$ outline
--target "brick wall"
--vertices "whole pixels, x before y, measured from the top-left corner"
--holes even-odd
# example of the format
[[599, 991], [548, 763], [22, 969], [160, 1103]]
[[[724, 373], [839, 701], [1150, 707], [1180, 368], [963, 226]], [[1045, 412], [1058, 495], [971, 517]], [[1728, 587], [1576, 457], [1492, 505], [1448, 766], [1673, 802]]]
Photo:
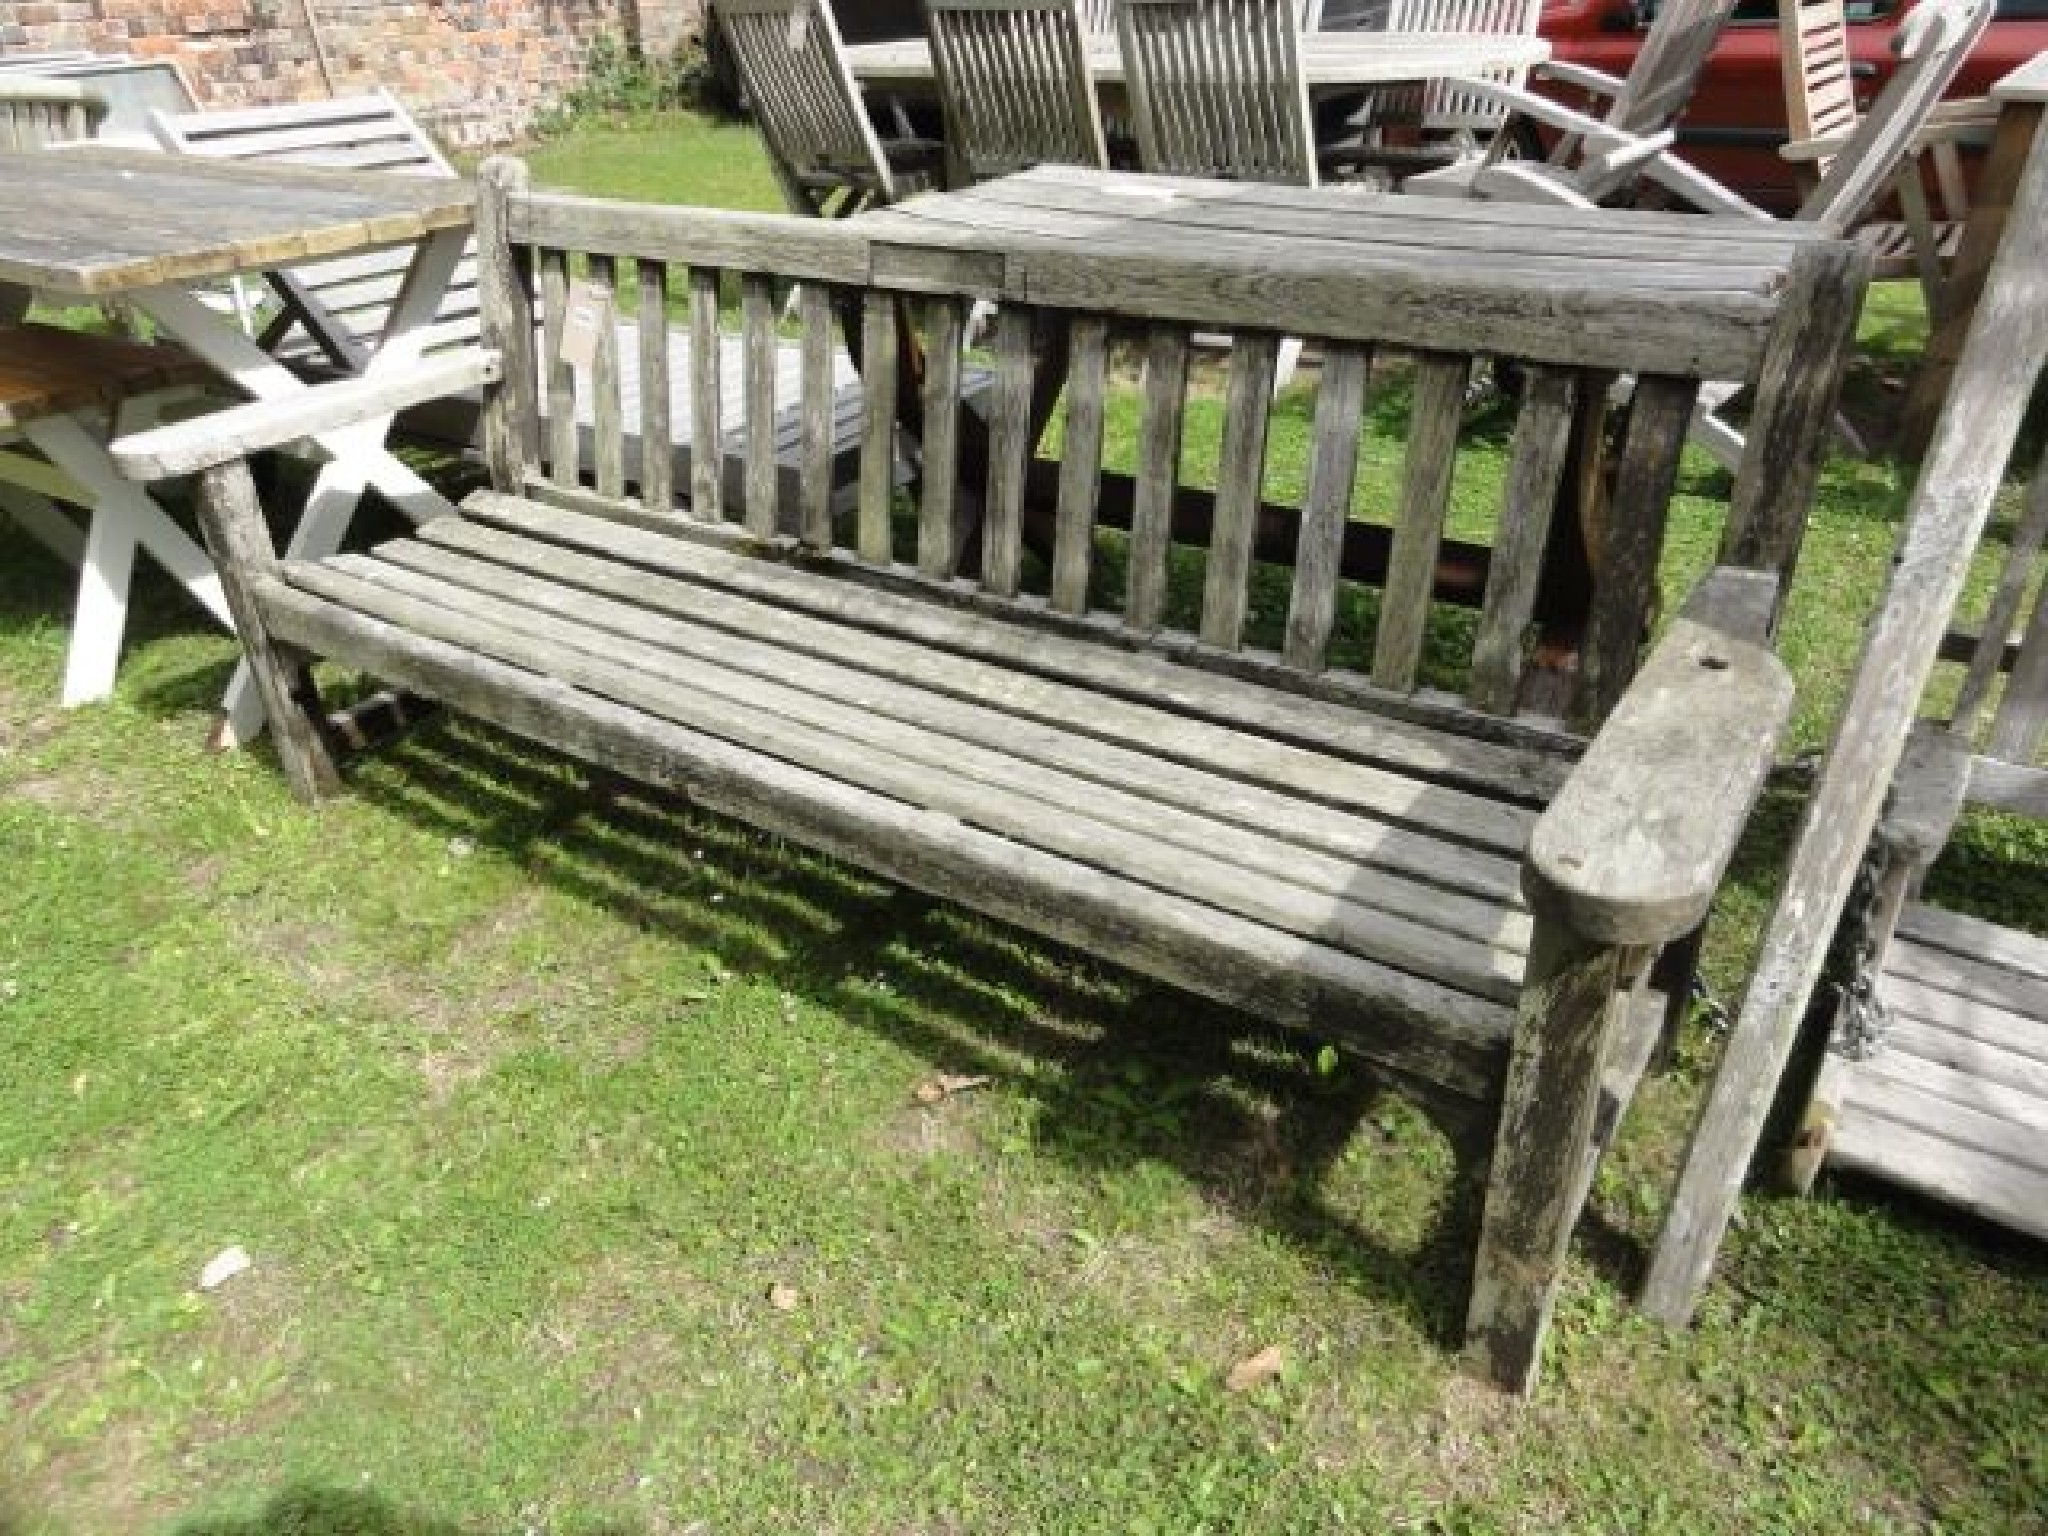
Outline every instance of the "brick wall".
[[[650, 50], [666, 54], [700, 26], [702, 0], [26, 0], [0, 4], [0, 49], [82, 49], [178, 58], [202, 107], [314, 100], [384, 85], [447, 143], [461, 147], [503, 142], [521, 135], [537, 111], [554, 103], [577, 78], [590, 40], [602, 34], [643, 39]], [[317, 33], [308, 25], [308, 3], [317, 22]]]

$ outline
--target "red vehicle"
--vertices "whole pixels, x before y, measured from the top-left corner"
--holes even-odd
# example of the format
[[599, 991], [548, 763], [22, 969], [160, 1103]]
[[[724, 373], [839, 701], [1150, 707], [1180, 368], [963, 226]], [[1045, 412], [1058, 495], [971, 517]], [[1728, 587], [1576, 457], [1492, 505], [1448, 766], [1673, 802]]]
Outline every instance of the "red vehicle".
[[[1762, 207], [1789, 214], [1800, 196], [1792, 169], [1776, 152], [1787, 138], [1776, 0], [1740, 0], [1721, 36], [1676, 134], [1679, 153]], [[1547, 0], [1540, 25], [1557, 58], [1626, 76], [1653, 16], [1656, 0]], [[1997, 80], [2048, 47], [2048, 0], [1999, 0], [1994, 19], [1948, 94], [1953, 97], [1982, 96]], [[1852, 55], [1864, 106], [1880, 91], [1896, 66], [1891, 42], [1915, 0], [1849, 0], [1848, 13]], [[1559, 99], [1571, 100], [1572, 92], [1559, 88]]]

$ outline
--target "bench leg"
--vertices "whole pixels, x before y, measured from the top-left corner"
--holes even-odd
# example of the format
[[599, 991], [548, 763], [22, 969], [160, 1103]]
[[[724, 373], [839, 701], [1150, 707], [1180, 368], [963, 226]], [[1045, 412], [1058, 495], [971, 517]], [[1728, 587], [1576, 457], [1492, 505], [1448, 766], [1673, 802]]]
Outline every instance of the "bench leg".
[[267, 714], [281, 763], [295, 793], [309, 804], [337, 791], [342, 782], [311, 667], [311, 659], [273, 641], [263, 624], [257, 594], [259, 583], [278, 580], [278, 563], [247, 463], [236, 461], [207, 470], [199, 480], [199, 506], [203, 535], [219, 569], [250, 673]]
[[1602, 1071], [1616, 1019], [1627, 1000], [1622, 951], [1583, 938], [1539, 914], [1532, 940], [1487, 1188], [1467, 1322], [1466, 1357], [1478, 1373], [1507, 1390], [1525, 1394], [1533, 1388], [1566, 1252], [1588, 1185], [1584, 1169], [1601, 1099]]

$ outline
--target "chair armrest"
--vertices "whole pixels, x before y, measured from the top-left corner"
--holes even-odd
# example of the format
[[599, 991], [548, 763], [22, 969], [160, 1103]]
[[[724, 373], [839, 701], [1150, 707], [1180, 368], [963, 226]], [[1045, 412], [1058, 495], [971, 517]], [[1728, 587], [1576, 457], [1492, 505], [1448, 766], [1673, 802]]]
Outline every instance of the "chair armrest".
[[205, 470], [298, 440], [390, 414], [435, 399], [462, 394], [498, 380], [501, 361], [496, 353], [473, 348], [417, 362], [404, 370], [321, 385], [277, 399], [255, 401], [121, 438], [109, 448], [118, 469], [131, 479], [148, 482]]
[[1958, 817], [1969, 786], [1973, 752], [1969, 740], [1938, 724], [1922, 721], [1910, 736], [1893, 777], [1893, 788], [1875, 835], [1882, 846], [1916, 869], [1930, 865], [1946, 843]]
[[1531, 72], [1543, 78], [1584, 90], [1594, 95], [1610, 99], [1618, 97], [1626, 86], [1621, 78], [1589, 66], [1569, 61], [1553, 59], [1535, 65]]
[[1753, 204], [1678, 156], [1666, 154], [1645, 165], [1642, 172], [1644, 176], [1682, 199], [1697, 212], [1776, 223], [1775, 216]]
[[1778, 148], [1780, 159], [1794, 163], [1808, 163], [1841, 153], [1852, 137], [1845, 132], [1813, 138], [1787, 141]]
[[1475, 78], [1456, 81], [1458, 92], [1481, 97], [1498, 104], [1514, 114], [1534, 120], [1563, 134], [1579, 136], [1623, 137], [1602, 120], [1564, 105], [1550, 98], [1511, 83]]
[[1523, 888], [1533, 907], [1596, 943], [1645, 947], [1665, 944], [1694, 928], [1705, 917], [1767, 774], [1793, 701], [1791, 676], [1764, 640], [1776, 580], [1764, 573], [1722, 568], [1708, 576], [1655, 649], [1536, 827], [1523, 870]]

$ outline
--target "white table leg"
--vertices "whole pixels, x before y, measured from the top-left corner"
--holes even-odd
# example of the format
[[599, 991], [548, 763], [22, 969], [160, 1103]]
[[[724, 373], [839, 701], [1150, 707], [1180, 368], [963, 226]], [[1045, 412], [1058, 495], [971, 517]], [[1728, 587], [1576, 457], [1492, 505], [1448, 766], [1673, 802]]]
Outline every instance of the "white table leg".
[[75, 418], [59, 415], [27, 424], [22, 431], [35, 448], [82, 489], [91, 513], [63, 698], [67, 706], [104, 698], [111, 688], [125, 621], [128, 590], [136, 547], [146, 548], [173, 578], [226, 628], [234, 627], [218, 577], [204, 551], [138, 486], [120, 475], [103, 447]]
[[[392, 418], [387, 416], [322, 435], [314, 439], [331, 460], [320, 471], [285, 552], [292, 558], [319, 558], [337, 550], [365, 488], [375, 488], [417, 523], [454, 512], [454, 506], [384, 448]], [[278, 399], [308, 387], [235, 328], [180, 288], [143, 290], [136, 299], [166, 330], [254, 399]], [[417, 360], [467, 240], [467, 230], [449, 230], [427, 239], [416, 251], [365, 376], [391, 371]], [[232, 678], [213, 740], [230, 747], [251, 740], [262, 729], [262, 706], [246, 664]]]

